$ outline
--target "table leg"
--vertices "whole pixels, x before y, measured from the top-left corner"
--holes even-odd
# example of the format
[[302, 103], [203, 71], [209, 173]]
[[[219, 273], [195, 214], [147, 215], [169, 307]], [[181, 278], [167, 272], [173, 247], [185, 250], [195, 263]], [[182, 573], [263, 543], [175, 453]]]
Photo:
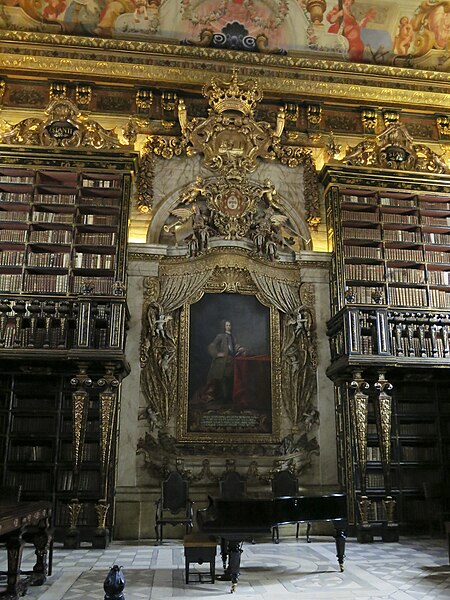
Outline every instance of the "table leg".
[[30, 585], [35, 586], [43, 585], [47, 578], [47, 561], [48, 551], [51, 539], [48, 526], [48, 521], [43, 519], [39, 524], [31, 540], [35, 548], [36, 560], [31, 577]]
[[12, 534], [6, 539], [7, 555], [7, 588], [0, 596], [2, 599], [15, 600], [26, 593], [27, 584], [25, 580], [20, 580], [20, 569], [22, 558], [24, 542], [22, 538], [22, 533], [19, 531]]

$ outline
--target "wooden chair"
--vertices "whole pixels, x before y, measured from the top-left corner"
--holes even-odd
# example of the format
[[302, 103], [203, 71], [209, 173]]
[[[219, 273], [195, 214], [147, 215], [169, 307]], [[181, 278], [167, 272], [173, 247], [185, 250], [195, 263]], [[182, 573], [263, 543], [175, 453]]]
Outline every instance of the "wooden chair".
[[247, 496], [246, 482], [238, 472], [234, 471], [228, 471], [219, 482], [220, 492], [221, 498], [231, 500], [243, 498]]
[[428, 519], [429, 533], [430, 537], [433, 537], [434, 524], [437, 524], [441, 535], [444, 535], [444, 523], [450, 520], [450, 495], [448, 487], [443, 483], [431, 483], [423, 482], [423, 491], [425, 499], [427, 519]]
[[189, 485], [187, 480], [184, 480], [179, 472], [175, 471], [170, 473], [168, 477], [161, 483], [161, 495], [156, 504], [155, 528], [156, 536], [156, 544], [162, 543], [163, 539], [163, 527], [166, 525], [184, 525], [186, 534], [191, 533], [193, 526], [193, 503], [189, 498]]
[[[298, 480], [292, 472], [286, 469], [274, 473], [272, 480], [272, 493], [274, 498], [299, 495], [299, 489]], [[279, 542], [279, 527], [275, 526], [272, 530], [272, 539], [277, 545]], [[311, 523], [307, 522], [306, 538], [308, 543], [311, 543], [310, 535], [311, 527]], [[300, 523], [296, 523], [296, 539], [298, 539], [299, 533], [299, 527]]]

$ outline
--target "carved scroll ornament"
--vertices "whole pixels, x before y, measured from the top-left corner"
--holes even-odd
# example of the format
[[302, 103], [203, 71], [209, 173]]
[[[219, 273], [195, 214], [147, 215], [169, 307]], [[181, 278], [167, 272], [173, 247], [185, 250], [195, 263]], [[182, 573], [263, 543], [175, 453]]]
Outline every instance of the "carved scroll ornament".
[[354, 147], [349, 149], [341, 162], [348, 165], [365, 166], [370, 166], [388, 169], [405, 170], [412, 170], [429, 173], [448, 173], [449, 171], [445, 162], [427, 146], [416, 144], [404, 125], [394, 122], [375, 138], [367, 138]]
[[121, 147], [121, 143], [114, 131], [105, 129], [97, 122], [87, 117], [84, 113], [80, 112], [78, 108], [70, 99], [63, 96], [56, 96], [50, 103], [45, 112], [46, 118], [42, 119], [36, 118], [27, 118], [14, 125], [9, 125], [8, 130], [0, 135], [0, 143], [8, 144], [29, 145], [70, 148], [87, 147], [98, 149], [111, 149]]

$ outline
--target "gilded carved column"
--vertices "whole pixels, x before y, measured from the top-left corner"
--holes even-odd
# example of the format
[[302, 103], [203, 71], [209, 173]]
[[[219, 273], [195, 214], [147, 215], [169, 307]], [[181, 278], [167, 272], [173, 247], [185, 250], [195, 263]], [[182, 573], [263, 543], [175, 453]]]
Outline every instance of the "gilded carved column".
[[386, 495], [386, 497], [383, 501], [385, 507], [387, 518], [387, 525], [391, 527], [394, 523], [395, 500], [391, 497], [391, 439], [392, 417], [392, 397], [390, 394], [393, 388], [392, 384], [387, 381], [384, 372], [379, 372], [378, 376], [378, 380], [374, 385], [376, 394], [375, 407], [375, 415], [380, 447], [380, 451]]
[[360, 495], [359, 505], [362, 527], [368, 527], [369, 512], [370, 502], [366, 494], [367, 443], [368, 417], [368, 394], [369, 384], [364, 380], [360, 371], [353, 372], [353, 379], [348, 385], [350, 408], [350, 412], [352, 423], [352, 428], [353, 446], [355, 450], [355, 458], [360, 481]]
[[76, 388], [72, 393], [72, 412], [73, 434], [72, 445], [73, 443], [73, 488], [74, 496], [71, 500], [68, 506], [69, 516], [69, 529], [65, 538], [64, 547], [73, 548], [79, 547], [79, 531], [77, 527], [77, 522], [82, 506], [78, 499], [79, 477], [82, 459], [82, 454], [86, 430], [87, 418], [89, 406], [89, 395], [87, 391], [92, 385], [92, 379], [88, 376], [87, 371], [88, 365], [84, 363], [79, 363], [79, 373], [71, 379], [71, 385]]
[[120, 382], [115, 375], [115, 364], [109, 363], [105, 365], [105, 375], [97, 381], [97, 385], [103, 390], [99, 393], [100, 445], [101, 479], [101, 497], [95, 507], [97, 516], [97, 527], [93, 542], [93, 547], [102, 548], [106, 547], [108, 533], [106, 525], [107, 514], [110, 507], [108, 500], [110, 463], [114, 441], [113, 436], [115, 429], [117, 409], [117, 393]]

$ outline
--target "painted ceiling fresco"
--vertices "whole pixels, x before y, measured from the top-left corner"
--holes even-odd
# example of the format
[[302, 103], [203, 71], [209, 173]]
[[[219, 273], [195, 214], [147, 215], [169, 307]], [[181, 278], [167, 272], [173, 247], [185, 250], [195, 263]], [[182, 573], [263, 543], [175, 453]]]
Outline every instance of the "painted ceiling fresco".
[[450, 71], [450, 0], [427, 0], [419, 1], [363, 0], [0, 0], [0, 28], [11, 30], [36, 31], [174, 43], [255, 52], [289, 54], [310, 52], [344, 60]]

